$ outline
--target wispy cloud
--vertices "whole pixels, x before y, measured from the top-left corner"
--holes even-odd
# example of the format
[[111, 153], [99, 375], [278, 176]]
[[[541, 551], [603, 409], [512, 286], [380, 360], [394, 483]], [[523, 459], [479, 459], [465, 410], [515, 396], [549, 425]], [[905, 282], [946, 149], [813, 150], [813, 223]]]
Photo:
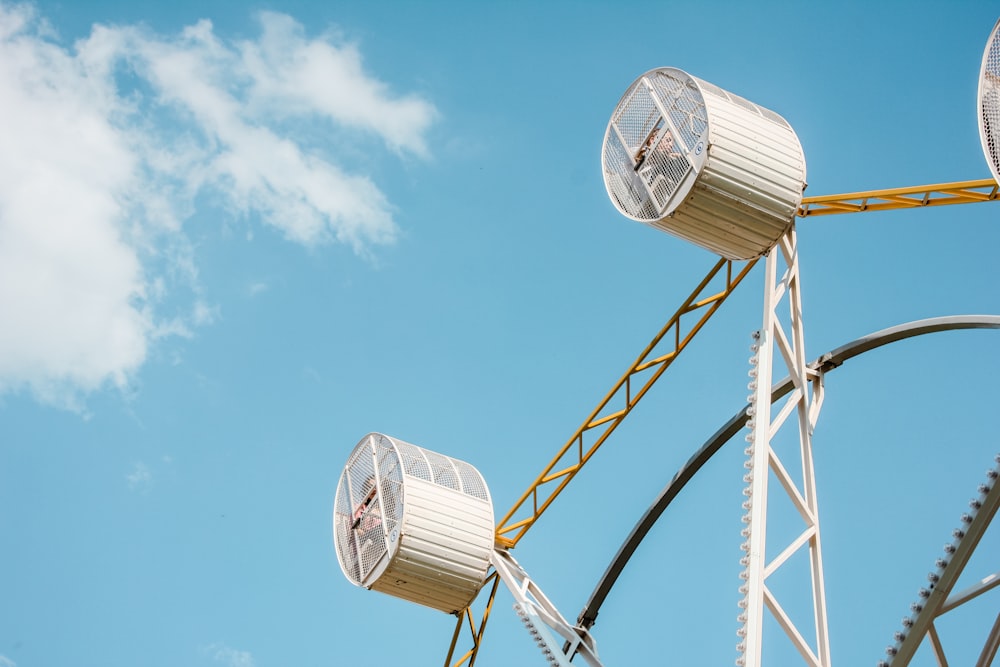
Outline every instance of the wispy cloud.
[[126, 474], [126, 478], [129, 489], [133, 491], [146, 492], [151, 488], [153, 480], [152, 474], [149, 468], [144, 463], [136, 462], [130, 472]]
[[5, 656], [0, 655], [0, 667], [16, 667], [16, 663]]
[[228, 667], [255, 667], [255, 662], [250, 652], [237, 650], [220, 643], [216, 643], [206, 647], [206, 652], [216, 661]]
[[[259, 14], [260, 34], [255, 40], [229, 41], [216, 34], [210, 21], [200, 21], [176, 35], [161, 35], [136, 26], [94, 26], [90, 34], [69, 48], [57, 41], [31, 7], [0, 2], [0, 256], [0, 393], [27, 390], [44, 402], [79, 411], [87, 393], [108, 386], [127, 389], [156, 339], [188, 335], [218, 318], [218, 308], [202, 293], [194, 251], [183, 226], [199, 202], [214, 201], [232, 216], [258, 219], [300, 244], [345, 243], [362, 255], [398, 236], [391, 203], [375, 182], [350, 168], [356, 142], [378, 140], [393, 154], [427, 157], [426, 134], [438, 115], [433, 105], [418, 95], [395, 94], [388, 85], [365, 71], [358, 47], [327, 33], [311, 38], [293, 18], [272, 12]], [[316, 136], [333, 136], [338, 143], [316, 144]]]
[[250, 284], [247, 289], [247, 293], [251, 298], [268, 290], [269, 286], [266, 282], [261, 281], [257, 281]]

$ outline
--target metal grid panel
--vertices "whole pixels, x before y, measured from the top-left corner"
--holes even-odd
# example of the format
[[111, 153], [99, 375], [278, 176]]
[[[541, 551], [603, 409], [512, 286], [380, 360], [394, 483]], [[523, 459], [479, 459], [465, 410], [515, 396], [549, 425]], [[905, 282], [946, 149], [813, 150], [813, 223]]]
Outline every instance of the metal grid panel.
[[682, 152], [680, 147], [675, 141], [671, 130], [665, 129], [661, 138], [655, 148], [649, 154], [640, 173], [652, 196], [656, 212], [656, 218], [665, 209], [670, 199], [691, 167], [686, 155]]
[[661, 70], [653, 79], [655, 88], [667, 111], [670, 122], [685, 151], [692, 151], [707, 131], [708, 121], [703, 97], [692, 79], [682, 80]]
[[760, 114], [760, 110], [757, 105], [736, 94], [728, 93], [729, 97], [731, 101], [749, 111]]
[[667, 214], [669, 202], [692, 167], [687, 154], [696, 146], [707, 129], [707, 117], [703, 100], [692, 80], [676, 70], [656, 70], [637, 80], [624, 95], [614, 113], [605, 139], [604, 158], [605, 183], [614, 204], [626, 215], [645, 222], [654, 221]]
[[484, 480], [477, 470], [469, 464], [419, 447], [395, 438], [386, 439], [394, 444], [406, 474], [489, 502], [489, 494]]
[[345, 574], [353, 583], [360, 583], [360, 577], [359, 562], [356, 550], [353, 546], [352, 529], [352, 506], [348, 473], [346, 469], [342, 473], [339, 483], [335, 502], [334, 521], [334, 538], [338, 559]]
[[378, 500], [377, 478], [375, 470], [374, 460], [372, 456], [375, 438], [371, 437], [358, 453], [348, 470], [352, 491], [351, 531], [347, 543], [358, 560], [359, 580], [363, 580], [377, 561], [385, 551], [385, 542]]
[[786, 128], [791, 129], [791, 127], [784, 118], [772, 110], [762, 107], [758, 107], [758, 111], [762, 114], [762, 116]]
[[416, 446], [402, 441], [396, 440], [397, 449], [403, 462], [404, 470], [406, 474], [428, 481], [433, 481], [429, 465], [423, 454], [423, 450]]
[[462, 491], [459, 481], [458, 474], [450, 458], [424, 449], [423, 453], [427, 457], [433, 477], [432, 481], [441, 486], [458, 491]]
[[[637, 178], [635, 170], [642, 159], [642, 154], [650, 148], [649, 142], [654, 138], [658, 126], [662, 125], [663, 119], [655, 102], [647, 79], [644, 77], [634, 83], [613, 115], [612, 121], [615, 146], [605, 160], [606, 170], [610, 167], [615, 199], [622, 204], [621, 211], [640, 220], [652, 220], [657, 218], [657, 207], [651, 198], [648, 189], [652, 184], [652, 175], [647, 171], [644, 184]], [[609, 157], [613, 158], [613, 162], [607, 162]]]
[[462, 491], [468, 495], [490, 502], [489, 493], [482, 475], [472, 466], [462, 461], [453, 460], [461, 482]]
[[354, 583], [361, 584], [388, 551], [387, 538], [398, 530], [402, 512], [402, 472], [399, 458], [391, 440], [379, 434], [371, 434], [363, 439], [352, 453], [340, 479], [335, 503], [334, 532], [338, 558], [345, 573]]
[[364, 574], [362, 551], [359, 547], [358, 514], [368, 495], [374, 487], [375, 473], [374, 461], [372, 457], [372, 436], [367, 436], [353, 451], [343, 472], [338, 486], [334, 519], [335, 542], [341, 566], [348, 578], [356, 584], [360, 584]]
[[1000, 21], [998, 21], [992, 32], [984, 53], [980, 77], [979, 96], [980, 135], [985, 156], [995, 180], [1000, 181], [1000, 31]]
[[650, 198], [638, 185], [633, 169], [633, 158], [628, 148], [622, 144], [618, 134], [610, 134], [607, 139], [604, 152], [604, 160], [605, 180], [609, 194], [617, 208], [627, 215], [636, 219], [646, 221], [656, 219], [656, 211]]
[[647, 80], [644, 76], [634, 84], [613, 115], [612, 122], [629, 148], [632, 153], [636, 152], [656, 126], [661, 117], [650, 90]]
[[[381, 534], [384, 544], [387, 539], [393, 542], [398, 536], [399, 524], [402, 518], [403, 502], [403, 476], [400, 459], [396, 449], [390, 439], [382, 435], [378, 435], [374, 439], [378, 473], [378, 510], [381, 515], [381, 521], [377, 535]], [[373, 562], [369, 564], [369, 569], [375, 564]], [[386, 544], [387, 550], [390, 545]]]

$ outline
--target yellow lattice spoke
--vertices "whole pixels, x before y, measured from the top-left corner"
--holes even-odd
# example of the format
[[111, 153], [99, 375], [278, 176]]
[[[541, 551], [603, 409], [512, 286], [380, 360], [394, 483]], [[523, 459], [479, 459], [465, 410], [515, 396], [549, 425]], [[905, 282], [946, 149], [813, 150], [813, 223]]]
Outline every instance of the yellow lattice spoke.
[[886, 210], [994, 201], [1000, 196], [997, 183], [992, 179], [983, 179], [922, 186], [917, 186], [803, 198], [797, 213], [799, 217]]
[[[754, 266], [757, 260], [751, 260], [734, 276], [732, 261], [720, 259], [631, 366], [556, 455], [498, 524], [496, 531], [496, 541], [499, 546], [510, 548], [514, 546], [624, 419], [695, 335]], [[650, 359], [654, 351], [671, 331], [673, 349]], [[713, 280], [723, 275], [725, 279], [724, 289], [708, 295], [704, 293]], [[681, 320], [684, 315], [693, 320], [700, 310], [700, 316], [685, 334], [681, 331]], [[638, 391], [633, 391], [632, 377], [648, 371]], [[592, 444], [584, 446], [584, 435], [600, 428]], [[507, 523], [520, 512], [530, 512], [529, 516]], [[613, 403], [625, 403], [608, 412], [607, 408]], [[532, 507], [526, 508], [530, 498]]]

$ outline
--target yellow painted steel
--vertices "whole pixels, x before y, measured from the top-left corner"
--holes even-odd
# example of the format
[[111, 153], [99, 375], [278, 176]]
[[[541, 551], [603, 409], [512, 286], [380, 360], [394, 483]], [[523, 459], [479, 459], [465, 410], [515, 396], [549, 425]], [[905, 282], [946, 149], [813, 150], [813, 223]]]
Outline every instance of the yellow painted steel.
[[992, 179], [984, 179], [931, 185], [918, 186], [803, 198], [797, 214], [800, 218], [832, 214], [887, 210], [970, 203], [996, 200], [1000, 195], [997, 182]]
[[[478, 628], [476, 628], [471, 607], [466, 608], [463, 612], [456, 614], [457, 618], [456, 626], [447, 656], [443, 667], [460, 667], [467, 662], [469, 667], [473, 667], [478, 651], [499, 585], [500, 579], [499, 574], [495, 571], [483, 582], [484, 589], [492, 580], [492, 587], [484, 610], [482, 619]], [[461, 656], [455, 663], [451, 664], [461, 631], [467, 621], [473, 646]]]
[[[733, 260], [720, 259], [625, 373], [499, 523], [496, 529], [496, 545], [512, 549], [635, 406], [753, 267], [758, 259], [750, 260], [736, 273]], [[696, 322], [688, 329], [682, 329], [682, 317], [702, 311]], [[673, 344], [669, 352], [650, 358], [662, 343]], [[585, 435], [594, 430], [600, 430], [591, 444], [585, 445]], [[718, 289], [717, 284], [719, 276], [724, 276], [724, 284], [719, 292], [707, 293], [711, 289]], [[622, 401], [621, 407], [608, 409], [616, 398]], [[644, 380], [635, 376], [646, 371], [651, 371]], [[672, 340], [666, 337], [672, 333]]]

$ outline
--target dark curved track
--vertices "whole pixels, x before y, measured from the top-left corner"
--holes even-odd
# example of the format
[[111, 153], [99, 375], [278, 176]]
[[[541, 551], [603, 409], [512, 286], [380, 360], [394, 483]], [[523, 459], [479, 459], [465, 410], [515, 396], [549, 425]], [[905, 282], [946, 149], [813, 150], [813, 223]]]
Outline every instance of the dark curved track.
[[[708, 460], [727, 442], [745, 426], [747, 404], [742, 408], [713, 435], [702, 446], [676, 473], [639, 520], [614, 557], [578, 617], [578, 625], [590, 629], [595, 623], [599, 610], [627, 563], [646, 535], [672, 501]], [[891, 343], [925, 334], [962, 329], [1000, 329], [1000, 315], [968, 315], [919, 320], [872, 333], [826, 353], [810, 364], [808, 368], [826, 373], [838, 367], [848, 360], [871, 350]], [[792, 381], [787, 377], [772, 386], [771, 398], [772, 404], [786, 395], [792, 390]]]

